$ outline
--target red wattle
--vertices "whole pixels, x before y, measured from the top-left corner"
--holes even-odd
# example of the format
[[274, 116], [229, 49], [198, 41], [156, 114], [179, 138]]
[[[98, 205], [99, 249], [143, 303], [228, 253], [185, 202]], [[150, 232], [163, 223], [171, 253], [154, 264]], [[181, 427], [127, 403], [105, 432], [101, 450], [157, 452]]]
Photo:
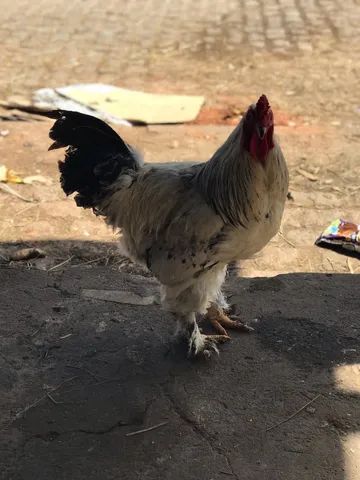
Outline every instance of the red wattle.
[[251, 136], [250, 145], [250, 153], [254, 158], [262, 163], [263, 163], [269, 151], [268, 139], [266, 135], [261, 141], [256, 133], [255, 133]]

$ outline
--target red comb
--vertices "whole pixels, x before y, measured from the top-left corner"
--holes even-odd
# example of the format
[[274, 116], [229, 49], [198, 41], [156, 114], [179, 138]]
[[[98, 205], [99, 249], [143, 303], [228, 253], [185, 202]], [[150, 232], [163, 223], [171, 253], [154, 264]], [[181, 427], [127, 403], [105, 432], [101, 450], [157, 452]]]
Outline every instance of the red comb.
[[270, 105], [266, 96], [264, 95], [265, 94], [261, 95], [257, 102], [256, 106], [256, 110], [259, 117], [261, 117], [265, 114], [266, 114], [270, 107]]

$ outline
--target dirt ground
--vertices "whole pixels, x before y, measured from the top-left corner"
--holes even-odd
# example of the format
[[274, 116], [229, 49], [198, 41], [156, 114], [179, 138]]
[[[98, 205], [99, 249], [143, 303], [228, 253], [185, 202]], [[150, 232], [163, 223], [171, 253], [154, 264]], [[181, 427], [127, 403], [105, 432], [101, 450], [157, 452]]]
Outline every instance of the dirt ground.
[[[142, 151], [147, 162], [207, 160], [231, 130], [234, 119], [219, 119], [223, 113], [241, 112], [262, 93], [267, 93], [275, 111], [276, 129], [289, 166], [292, 200], [288, 200], [280, 232], [261, 253], [231, 271], [226, 283], [227, 294], [236, 311], [256, 329], [252, 335], [234, 335], [218, 357], [207, 361], [187, 359], [184, 345], [172, 343], [173, 320], [156, 305], [127, 305], [87, 298], [86, 291], [100, 289], [133, 292], [144, 296], [157, 291], [157, 284], [146, 271], [129, 263], [116, 249], [116, 236], [89, 212], [76, 208], [72, 199], [66, 199], [58, 184], [57, 162], [62, 152], [47, 152], [50, 120], [19, 122], [0, 120], [0, 162], [22, 175], [43, 175], [48, 184], [10, 185], [25, 201], [0, 189], [0, 480], [85, 479], [104, 480], [209, 479], [266, 480], [360, 480], [359, 260], [313, 246], [320, 232], [337, 216], [360, 223], [359, 189], [360, 97], [358, 86], [360, 60], [358, 20], [360, 12], [357, 0], [340, 3], [328, 0], [199, 2], [195, 14], [186, 16], [194, 8], [187, 2], [169, 2], [126, 2], [126, 10], [113, 1], [106, 12], [98, 1], [74, 2], [65, 9], [63, 0], [50, 3], [21, 1], [8, 5], [0, 1], [0, 34], [5, 49], [0, 81], [0, 98], [28, 97], [34, 88], [84, 81], [96, 81], [166, 93], [204, 94], [207, 102], [197, 122], [186, 125], [116, 128], [123, 137]], [[26, 246], [44, 249], [45, 258], [8, 263], [8, 254]], [[261, 11], [261, 28], [242, 12], [256, 12]], [[278, 27], [270, 13], [280, 7]], [[2, 119], [10, 113], [0, 108]]]
[[[0, 298], [4, 320], [1, 325], [1, 425], [0, 446], [2, 454], [0, 478], [8, 480], [83, 479], [221, 479], [230, 478], [255, 480], [329, 479], [338, 480], [359, 478], [358, 461], [360, 451], [359, 366], [359, 295], [359, 276], [332, 274], [291, 274], [268, 278], [247, 279], [229, 278], [226, 290], [231, 303], [256, 330], [252, 335], [233, 335], [232, 341], [221, 349], [221, 355], [208, 361], [186, 359], [186, 346], [170, 342], [174, 320], [155, 306], [124, 305], [85, 298], [83, 293], [90, 288], [129, 291], [147, 295], [157, 290], [154, 281], [138, 275], [120, 273], [106, 267], [87, 266], [54, 272], [8, 268], [1, 269], [2, 287]], [[153, 427], [152, 431], [138, 432]]]
[[[276, 129], [290, 168], [290, 189], [293, 199], [288, 201], [280, 233], [261, 253], [241, 265], [242, 276], [266, 276], [280, 273], [301, 272], [324, 272], [355, 273], [360, 270], [358, 261], [314, 246], [315, 240], [331, 221], [339, 217], [357, 222], [359, 209], [358, 149], [360, 134], [358, 125], [334, 125], [326, 120], [309, 123], [300, 116], [296, 117], [296, 125], [292, 124], [294, 116], [280, 110], [281, 123], [289, 122], [293, 126], [279, 125]], [[75, 263], [90, 261], [97, 263], [122, 263], [116, 248], [116, 236], [103, 223], [90, 212], [77, 209], [72, 199], [65, 197], [58, 184], [57, 160], [62, 159], [62, 151], [46, 152], [49, 143], [48, 131], [52, 123], [48, 120], [40, 122], [2, 122], [1, 129], [9, 129], [9, 135], [0, 139], [0, 157], [8, 167], [24, 175], [44, 175], [50, 184], [12, 185], [13, 189], [31, 201], [27, 203], [13, 196], [0, 192], [1, 214], [0, 240], [3, 246], [0, 252], [5, 258], [12, 247], [17, 248], [21, 245], [40, 246], [48, 253], [47, 258], [30, 262], [35, 268], [48, 269], [66, 260]], [[137, 146], [144, 154], [146, 161], [205, 161], [224, 140], [233, 126], [202, 125], [157, 126], [117, 129], [128, 141]], [[94, 242], [92, 248], [80, 248], [76, 245]]]

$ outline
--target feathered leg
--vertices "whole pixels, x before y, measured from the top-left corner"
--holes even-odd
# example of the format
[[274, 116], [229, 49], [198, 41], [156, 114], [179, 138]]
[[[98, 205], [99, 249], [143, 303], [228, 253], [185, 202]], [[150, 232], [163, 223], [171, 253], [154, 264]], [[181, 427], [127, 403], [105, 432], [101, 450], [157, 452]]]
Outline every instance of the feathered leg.
[[176, 315], [177, 321], [177, 335], [181, 332], [187, 336], [189, 345], [188, 352], [189, 356], [192, 355], [196, 356], [202, 354], [206, 356], [210, 356], [212, 352], [218, 353], [217, 344], [225, 342], [230, 338], [226, 335], [205, 335], [201, 333], [196, 320], [195, 313], [190, 313], [188, 314]]
[[210, 322], [213, 327], [220, 335], [224, 335], [228, 336], [227, 329], [231, 329], [249, 333], [255, 329], [247, 325], [240, 320], [237, 316], [233, 315], [230, 317], [225, 314], [223, 308], [217, 303], [212, 303], [208, 309], [205, 318]]

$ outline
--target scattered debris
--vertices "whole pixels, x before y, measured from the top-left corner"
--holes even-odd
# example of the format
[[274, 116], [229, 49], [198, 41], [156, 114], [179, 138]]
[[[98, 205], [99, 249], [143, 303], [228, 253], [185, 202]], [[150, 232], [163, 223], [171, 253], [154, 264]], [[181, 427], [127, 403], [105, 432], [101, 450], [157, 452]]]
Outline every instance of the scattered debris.
[[[245, 108], [251, 101], [251, 99], [246, 97], [226, 96], [222, 95], [217, 97], [216, 102], [210, 102], [204, 105], [196, 118], [192, 123], [199, 125], [237, 125], [242, 117], [246, 112]], [[275, 109], [275, 122], [276, 126], [300, 126], [304, 124], [304, 120], [298, 116], [291, 116], [286, 112]]]
[[294, 201], [295, 200], [291, 192], [289, 191], [287, 194], [287, 199], [291, 201]]
[[97, 332], [95, 333], [101, 333], [105, 331], [106, 331], [107, 327], [107, 325], [105, 321], [103, 320], [101, 321], [100, 321], [95, 331]]
[[[31, 404], [27, 406], [22, 410], [17, 413], [13, 421], [23, 417], [27, 411], [28, 412], [31, 409], [38, 405], [43, 399], [48, 398], [49, 398], [49, 392], [47, 392], [41, 397], [37, 400], [35, 401]], [[78, 376], [74, 376], [61, 382], [58, 386], [50, 388], [50, 392], [52, 393], [60, 389], [63, 385], [72, 381], [76, 379], [77, 377]]]
[[357, 351], [357, 349], [353, 348], [348, 348], [346, 349], [342, 349], [342, 353], [345, 354], [352, 353], [356, 353]]
[[70, 256], [69, 258], [54, 266], [48, 269], [47, 272], [49, 272], [61, 267], [62, 266], [66, 264], [71, 261], [74, 257], [75, 256]]
[[168, 424], [168, 423], [169, 422], [165, 421], [150, 427], [142, 429], [137, 431], [131, 432], [126, 434], [127, 437], [134, 436], [139, 434], [148, 432], [156, 429]]
[[28, 260], [36, 258], [43, 258], [47, 255], [46, 254], [43, 250], [36, 248], [22, 248], [18, 250], [9, 254], [8, 259], [10, 261], [19, 261]]
[[25, 197], [17, 192], [12, 188], [8, 185], [0, 182], [0, 190], [2, 190], [4, 192], [14, 196], [26, 202], [31, 203], [35, 201], [26, 197]]
[[[0, 121], [13, 121], [15, 122], [20, 121], [42, 121], [42, 118], [36, 115], [31, 115], [31, 102], [23, 99], [24, 98], [15, 97], [6, 102], [0, 101], [0, 107], [3, 107], [0, 111]], [[5, 113], [6, 110], [11, 110], [11, 113]], [[26, 111], [26, 106], [30, 107], [29, 108], [29, 112]], [[18, 108], [19, 104], [22, 108]]]
[[231, 102], [231, 104], [225, 101], [218, 104], [212, 105], [205, 105], [201, 110], [197, 116], [193, 123], [199, 125], [217, 124], [220, 125], [234, 125], [238, 124], [240, 118], [245, 112], [244, 110], [238, 107], [236, 102]]
[[138, 91], [134, 91], [109, 85], [99, 84], [81, 84], [55, 89], [62, 96], [101, 113], [120, 120], [125, 119], [132, 123], [156, 124], [181, 123], [188, 122], [196, 118], [204, 101], [204, 97], [196, 96], [155, 94]]
[[42, 322], [39, 327], [39, 328], [34, 331], [30, 336], [31, 337], [35, 337], [41, 330], [46, 323], [47, 322]]
[[99, 262], [105, 260], [105, 265], [107, 265], [112, 257], [114, 257], [114, 255], [105, 255], [107, 256], [100, 257], [86, 261], [87, 262], [80, 263], [73, 265], [72, 266], [72, 267], [76, 267], [88, 265]]
[[321, 393], [317, 395], [311, 400], [304, 405], [291, 415], [278, 423], [271, 426], [266, 429], [266, 432], [270, 431], [274, 429], [287, 422], [296, 416], [308, 407], [319, 398], [319, 397], [323, 395]]
[[0, 120], [3, 121], [41, 121], [41, 119], [39, 119], [39, 117], [23, 115], [13, 113], [11, 114], [5, 114], [7, 115], [1, 114], [0, 116]]
[[61, 402], [56, 400], [52, 397], [50, 393], [47, 393], [47, 396], [55, 405], [62, 404], [65, 402]]
[[57, 313], [66, 313], [68, 312], [68, 308], [66, 306], [62, 305], [54, 305], [52, 308], [53, 311]]
[[64, 335], [58, 338], [62, 340], [70, 337], [74, 334], [70, 333], [65, 335]]
[[278, 233], [281, 238], [288, 244], [294, 248], [296, 248], [296, 245], [286, 238], [281, 229], [280, 229]]
[[17, 184], [19, 183], [23, 183], [23, 179], [15, 172], [4, 165], [0, 165], [0, 182], [7, 183], [13, 183]]
[[46, 185], [52, 185], [52, 181], [50, 177], [46, 177], [41, 175], [34, 175], [25, 177], [22, 179], [22, 183], [27, 184], [31, 184], [38, 183]]
[[23, 178], [18, 174], [14, 170], [10, 169], [4, 165], [0, 165], [0, 182], [4, 183], [25, 184], [41, 183], [47, 185], [51, 185], [52, 181], [50, 177], [46, 177], [41, 175], [37, 175], [27, 176]]
[[331, 266], [333, 271], [335, 271], [335, 269], [334, 265], [332, 261], [329, 257], [326, 257], [326, 259], [329, 263]]
[[354, 274], [354, 270], [350, 262], [350, 258], [347, 258], [347, 265], [349, 270], [351, 274]]
[[31, 102], [19, 100], [2, 105], [8, 109], [14, 108], [28, 113], [41, 114], [48, 109], [63, 109], [72, 110], [98, 117], [105, 121], [120, 125], [131, 126], [131, 124], [165, 124], [190, 122], [196, 118], [204, 101], [204, 97], [198, 96], [155, 94], [125, 89], [110, 85], [100, 84], [77, 84], [53, 89], [46, 88], [35, 91]]
[[132, 292], [119, 291], [115, 290], [100, 290], [84, 289], [82, 291], [82, 295], [87, 298], [125, 304], [140, 305], [146, 305], [159, 304], [159, 300], [155, 295], [145, 296], [143, 297]]
[[[356, 257], [360, 257], [360, 225], [341, 219], [336, 219], [327, 227], [315, 242], [315, 245], [322, 247], [331, 249], [341, 253]], [[352, 267], [348, 264], [350, 272]]]
[[318, 181], [318, 177], [312, 173], [299, 167], [296, 170], [299, 174], [303, 176], [309, 180], [313, 182]]

